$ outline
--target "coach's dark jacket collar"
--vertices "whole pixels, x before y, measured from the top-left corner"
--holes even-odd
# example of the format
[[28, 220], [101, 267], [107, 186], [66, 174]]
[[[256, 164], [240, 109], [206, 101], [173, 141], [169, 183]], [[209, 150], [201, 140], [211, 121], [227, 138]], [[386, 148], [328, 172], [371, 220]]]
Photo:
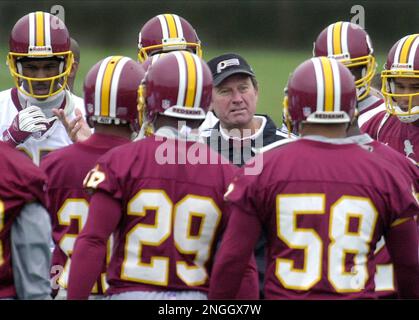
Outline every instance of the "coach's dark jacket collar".
[[220, 121], [211, 129], [211, 134], [206, 140], [207, 144], [225, 157], [229, 159], [229, 161], [238, 166], [242, 166], [249, 158], [256, 156], [251, 148], [259, 148], [267, 145], [279, 140], [286, 138], [286, 136], [279, 131], [276, 125], [268, 115], [262, 115], [258, 114], [257, 116], [266, 118], [266, 122], [264, 127], [258, 130], [263, 130], [263, 134], [256, 135], [257, 137], [253, 139], [236, 140], [230, 139], [228, 141], [224, 139], [220, 132]]

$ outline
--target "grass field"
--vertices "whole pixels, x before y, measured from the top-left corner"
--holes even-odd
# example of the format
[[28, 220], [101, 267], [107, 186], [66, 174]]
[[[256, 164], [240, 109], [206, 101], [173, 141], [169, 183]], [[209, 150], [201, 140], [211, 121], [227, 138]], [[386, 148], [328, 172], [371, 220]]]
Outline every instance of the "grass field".
[[[311, 56], [311, 52], [291, 51], [269, 51], [238, 49], [230, 49], [209, 50], [205, 49], [204, 54], [204, 59], [208, 60], [217, 55], [229, 52], [235, 52], [241, 54], [252, 66], [257, 76], [260, 88], [258, 109], [257, 112], [269, 114], [277, 124], [279, 126], [281, 122], [282, 108], [283, 90], [289, 75], [300, 63]], [[135, 48], [98, 48], [82, 46], [81, 51], [81, 61], [75, 85], [75, 94], [82, 96], [83, 78], [94, 63], [110, 55], [124, 55], [136, 59], [136, 53]], [[0, 63], [0, 90], [10, 88], [13, 84], [8, 68], [5, 63]], [[7, 49], [0, 48], [0, 61], [6, 61]], [[383, 58], [378, 56], [377, 63], [378, 61], [379, 70], [383, 63]]]

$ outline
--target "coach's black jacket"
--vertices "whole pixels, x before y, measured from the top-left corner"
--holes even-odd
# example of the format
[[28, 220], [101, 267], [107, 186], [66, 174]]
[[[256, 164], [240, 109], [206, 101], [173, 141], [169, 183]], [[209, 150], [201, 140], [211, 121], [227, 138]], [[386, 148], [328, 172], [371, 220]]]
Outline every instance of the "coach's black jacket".
[[232, 163], [240, 167], [244, 165], [246, 161], [255, 156], [253, 148], [257, 149], [270, 144], [276, 141], [288, 138], [288, 136], [279, 130], [271, 118], [267, 115], [254, 115], [257, 117], [267, 119], [264, 127], [259, 129], [264, 131], [258, 134], [258, 132], [253, 136], [257, 136], [253, 139], [238, 140], [228, 139], [220, 133], [220, 121], [207, 133], [206, 142], [209, 146], [218, 152], [226, 158]]
[[[230, 162], [240, 167], [243, 166], [246, 161], [255, 156], [255, 154], [252, 148], [256, 148], [257, 149], [270, 144], [276, 141], [288, 138], [287, 134], [279, 130], [276, 125], [270, 117], [266, 115], [254, 115], [258, 117], [264, 117], [266, 120], [265, 126], [259, 129], [264, 131], [259, 134], [255, 133], [256, 138], [242, 141], [234, 141], [231, 139], [225, 140], [225, 136], [220, 134], [220, 121], [210, 130], [209, 138], [208, 136], [206, 139], [207, 144], [225, 157], [229, 159]], [[263, 298], [263, 290], [265, 269], [266, 265], [265, 256], [266, 237], [264, 233], [260, 238], [255, 249], [255, 253], [259, 274], [260, 297]]]

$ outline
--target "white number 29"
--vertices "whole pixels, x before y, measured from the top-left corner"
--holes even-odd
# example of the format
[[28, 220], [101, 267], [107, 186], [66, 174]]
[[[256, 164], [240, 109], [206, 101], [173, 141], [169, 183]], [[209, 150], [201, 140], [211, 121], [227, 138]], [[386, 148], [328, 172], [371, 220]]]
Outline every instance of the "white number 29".
[[[169, 269], [169, 258], [165, 256], [153, 255], [148, 263], [142, 261], [142, 254], [143, 246], [159, 246], [173, 233], [174, 244], [180, 253], [194, 255], [193, 266], [184, 261], [176, 261], [176, 275], [189, 286], [194, 286], [202, 284], [207, 280], [207, 274], [204, 265], [208, 261], [216, 230], [221, 218], [221, 212], [215, 203], [211, 198], [192, 195], [187, 195], [175, 205], [163, 190], [141, 190], [128, 204], [127, 215], [146, 216], [146, 210], [155, 210], [155, 224], [153, 225], [139, 223], [127, 234], [124, 260], [121, 270], [121, 278], [128, 280], [163, 286], [168, 285]], [[191, 227], [193, 217], [201, 219], [200, 228], [196, 235], [192, 233]]]

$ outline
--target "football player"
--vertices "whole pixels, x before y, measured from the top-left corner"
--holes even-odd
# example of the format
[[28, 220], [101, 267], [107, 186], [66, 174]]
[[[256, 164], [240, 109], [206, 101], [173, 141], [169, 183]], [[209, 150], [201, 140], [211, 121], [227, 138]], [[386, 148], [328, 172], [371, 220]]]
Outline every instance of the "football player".
[[362, 131], [368, 133], [371, 137], [388, 145], [412, 160], [417, 164], [419, 159], [419, 129], [418, 131], [419, 120], [419, 34], [412, 34], [404, 37], [395, 43], [388, 53], [386, 64], [384, 69], [381, 74], [382, 78], [382, 92], [385, 98], [385, 105], [387, 109], [376, 114], [367, 120], [361, 128]]
[[[155, 61], [168, 52], [185, 50], [202, 57], [201, 41], [192, 25], [185, 19], [175, 14], [160, 14], [148, 20], [142, 27], [138, 35], [138, 40], [137, 45], [138, 49], [137, 56], [139, 62], [143, 64], [144, 71], [147, 71], [149, 65], [153, 64]], [[60, 119], [64, 124], [70, 136], [73, 141], [81, 141], [87, 139], [91, 134], [83, 117], [79, 116], [75, 120], [67, 119], [61, 111]], [[146, 132], [141, 131], [136, 138], [136, 140], [141, 139], [150, 134], [146, 129]]]
[[371, 86], [372, 81], [376, 72], [377, 63], [375, 61], [374, 50], [371, 39], [366, 31], [358, 25], [350, 22], [338, 21], [325, 28], [318, 36], [314, 43], [313, 52], [313, 57], [319, 57], [323, 56], [336, 59], [343, 63], [351, 71], [355, 78], [355, 84], [357, 89], [358, 101], [357, 108], [359, 115], [360, 126], [364, 118], [363, 113], [375, 114], [381, 110], [385, 110], [383, 97], [378, 90]]
[[[418, 34], [405, 37], [396, 43], [389, 52], [385, 69], [382, 73], [382, 91], [385, 97], [387, 110], [371, 115], [365, 114], [363, 123], [362, 130], [400, 153], [400, 157], [407, 157], [417, 164], [407, 171], [417, 185], [418, 182], [417, 157], [415, 153], [415, 148], [419, 137], [419, 133], [417, 129], [419, 109], [419, 101], [418, 97], [419, 93], [419, 52], [417, 48], [419, 41]], [[394, 274], [394, 268], [391, 263], [391, 259], [383, 238], [376, 252], [377, 260], [376, 289], [380, 298], [394, 298], [397, 289]], [[401, 159], [397, 168], [406, 168]], [[392, 159], [393, 165], [398, 162]]]
[[[143, 123], [152, 127], [154, 135], [114, 149], [99, 159], [96, 167], [87, 178], [86, 187], [95, 190], [90, 205], [87, 223], [76, 241], [70, 273], [68, 294], [70, 299], [86, 299], [101, 269], [100, 262], [104, 259], [107, 240], [112, 232], [116, 239], [107, 273], [107, 279], [110, 286], [107, 292], [114, 299], [206, 299], [214, 252], [221, 232], [225, 228], [229, 213], [222, 198], [229, 180], [234, 174], [235, 168], [204, 144], [196, 142], [199, 137], [198, 129], [211, 102], [212, 78], [208, 65], [196, 55], [186, 51], [177, 51], [166, 55], [150, 66], [139, 90], [139, 110], [144, 119]], [[244, 299], [258, 298], [258, 287], [256, 267], [254, 259], [247, 269], [240, 296]]]
[[[348, 67], [355, 78], [356, 82], [358, 100], [357, 109], [359, 125], [363, 123], [364, 113], [370, 116], [382, 110], [385, 110], [383, 97], [380, 92], [371, 85], [371, 83], [376, 73], [376, 63], [371, 39], [366, 31], [356, 24], [348, 22], [339, 21], [331, 24], [321, 31], [313, 45], [313, 57], [325, 56], [331, 58], [335, 58]], [[283, 114], [283, 121], [281, 130], [284, 132], [290, 131], [294, 128], [287, 128], [285, 117]], [[353, 124], [351, 129], [359, 128]]]
[[302, 137], [265, 153], [263, 157], [264, 164], [262, 173], [257, 176], [247, 176], [239, 173], [230, 185], [225, 197], [232, 205], [232, 214], [215, 263], [210, 285], [209, 298], [234, 298], [241, 280], [241, 275], [263, 225], [268, 231], [267, 276], [265, 286], [265, 297], [269, 299], [338, 299], [375, 298], [374, 279], [375, 267], [374, 250], [381, 236], [385, 235], [388, 247], [393, 259], [399, 287], [399, 295], [404, 298], [419, 298], [418, 232], [414, 218], [419, 212], [419, 207], [411, 183], [399, 175], [389, 163], [373, 152], [347, 140], [347, 128], [355, 112], [357, 97], [353, 76], [347, 68], [335, 59], [321, 57], [309, 59], [296, 68], [288, 83], [288, 100], [284, 111], [288, 121], [292, 121]]
[[78, 71], [80, 60], [80, 47], [77, 41], [73, 38], [69, 39], [71, 40], [70, 49], [74, 56], [74, 60], [73, 67], [68, 78], [68, 86], [70, 91], [74, 93], [74, 84], [76, 76]]
[[10, 145], [23, 151], [32, 159], [35, 164], [39, 165], [41, 158], [49, 152], [72, 143], [66, 132], [65, 128], [53, 113], [53, 109], [60, 109], [70, 119], [74, 118], [74, 108], [82, 109], [83, 100], [70, 92], [67, 86], [68, 77], [72, 69], [74, 57], [70, 49], [70, 38], [68, 30], [62, 21], [57, 17], [45, 12], [34, 12], [26, 15], [17, 21], [11, 32], [7, 62], [16, 87], [0, 92], [0, 106], [2, 110], [0, 114], [0, 133], [3, 140]]
[[46, 202], [44, 191], [46, 180], [45, 175], [26, 156], [0, 141], [0, 167], [2, 173], [0, 177], [0, 299], [49, 299], [51, 292], [49, 277], [50, 261], [51, 225], [49, 217], [45, 208]]
[[[138, 42], [138, 60], [144, 64], [147, 66], [157, 60], [160, 55], [169, 52], [179, 50], [187, 50], [196, 54], [202, 58], [202, 50], [201, 43], [195, 30], [187, 20], [175, 14], [161, 14], [152, 18], [146, 22], [139, 33]], [[213, 111], [208, 111], [207, 115], [200, 128], [201, 132], [212, 127], [218, 122], [218, 118], [214, 115]]]
[[[53, 231], [53, 239], [56, 245], [53, 257], [54, 276], [56, 270], [60, 271], [58, 282], [61, 287], [57, 298], [65, 298], [68, 278], [75, 239], [87, 220], [90, 195], [83, 191], [83, 180], [87, 174], [94, 166], [99, 157], [114, 147], [130, 142], [131, 134], [139, 130], [138, 123], [137, 98], [138, 87], [144, 75], [142, 67], [136, 62], [129, 58], [120, 56], [110, 56], [96, 63], [86, 75], [84, 85], [84, 99], [88, 123], [95, 129], [95, 133], [87, 140], [70, 145], [46, 156], [41, 164], [41, 168], [47, 175], [49, 183], [46, 192], [48, 196], [48, 210], [51, 216]], [[106, 288], [105, 269], [92, 290], [92, 297], [101, 297]], [[61, 266], [61, 270], [56, 267]]]
[[[368, 134], [365, 133], [351, 136], [347, 138], [377, 154], [390, 163], [394, 170], [399, 172], [399, 175], [404, 177], [409, 182], [415, 186], [415, 190], [419, 190], [419, 172], [416, 166], [403, 155], [385, 144], [371, 138]], [[393, 299], [397, 297], [397, 292], [396, 280], [394, 274], [394, 269], [389, 252], [385, 246], [385, 240], [383, 236], [378, 243], [375, 252], [376, 265], [375, 284], [375, 290], [378, 298], [383, 299]]]

